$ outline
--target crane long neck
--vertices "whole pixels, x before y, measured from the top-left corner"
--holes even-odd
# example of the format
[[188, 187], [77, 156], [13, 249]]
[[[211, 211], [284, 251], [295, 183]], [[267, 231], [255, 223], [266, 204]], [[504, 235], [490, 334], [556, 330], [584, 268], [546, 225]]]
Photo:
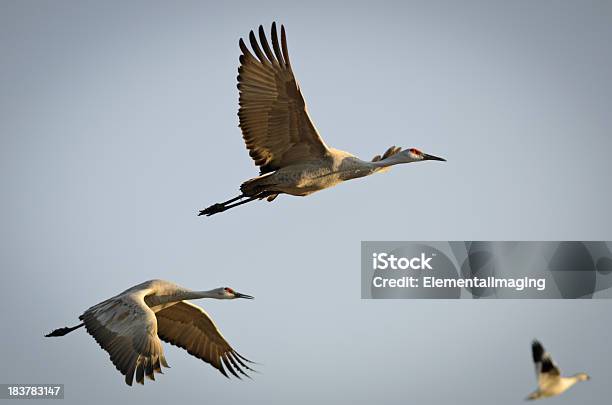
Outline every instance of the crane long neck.
[[177, 302], [185, 300], [190, 300], [204, 298], [219, 298], [218, 294], [215, 293], [215, 290], [203, 291], [180, 290], [176, 291], [162, 291], [156, 294], [145, 297], [145, 300], [150, 307], [160, 307], [162, 308]]
[[216, 290], [198, 291], [184, 290], [176, 294], [177, 300], [188, 300], [206, 298], [214, 298], [218, 300], [219, 296], [216, 292]]
[[381, 160], [374, 162], [368, 162], [369, 164], [378, 169], [388, 168], [394, 165], [411, 162], [404, 156], [400, 153], [396, 153], [398, 154], [393, 155]]

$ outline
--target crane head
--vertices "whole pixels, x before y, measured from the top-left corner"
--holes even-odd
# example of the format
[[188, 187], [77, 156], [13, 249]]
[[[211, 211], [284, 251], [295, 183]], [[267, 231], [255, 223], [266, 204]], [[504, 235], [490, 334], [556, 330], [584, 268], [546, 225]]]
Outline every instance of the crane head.
[[254, 299], [254, 297], [249, 295], [243, 294], [236, 291], [231, 288], [227, 287], [221, 287], [216, 290], [216, 291], [219, 296], [220, 299], [235, 299], [239, 298], [248, 299]]
[[427, 160], [446, 161], [446, 159], [436, 156], [427, 154], [416, 148], [411, 148], [401, 152], [403, 153], [412, 161], [423, 161]]

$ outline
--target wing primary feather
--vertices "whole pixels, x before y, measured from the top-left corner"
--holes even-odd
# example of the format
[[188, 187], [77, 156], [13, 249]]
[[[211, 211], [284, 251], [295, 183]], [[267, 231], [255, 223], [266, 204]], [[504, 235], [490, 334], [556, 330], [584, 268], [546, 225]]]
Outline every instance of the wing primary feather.
[[229, 377], [227, 373], [224, 369], [223, 365], [220, 361], [218, 369], [225, 377], [229, 379]]
[[539, 341], [535, 340], [532, 343], [532, 351], [533, 359], [534, 363], [537, 363], [541, 361], [543, 356], [545, 352], [545, 350]]
[[146, 358], [145, 367], [145, 373], [146, 377], [153, 381], [155, 380], [154, 373], [154, 363], [152, 358]]
[[272, 43], [274, 51], [276, 58], [281, 66], [283, 67], [285, 66], [285, 62], [279, 45], [278, 36], [276, 26], [276, 22], [273, 22], [272, 25], [271, 31]]
[[261, 63], [269, 65], [270, 63], [265, 56], [262, 51], [258, 43], [254, 33], [253, 31], [250, 31], [249, 38], [251, 46], [257, 57]]
[[250, 51], [244, 42], [244, 41], [241, 37], [239, 41], [239, 46], [243, 54], [239, 59], [240, 59], [241, 65], [245, 63], [243, 56], [245, 57], [249, 57], [255, 59], [257, 59], [255, 57]]
[[132, 364], [128, 370], [127, 371], [125, 377], [125, 381], [128, 386], [132, 386], [133, 384], [135, 368], [136, 367]]
[[232, 352], [232, 357], [243, 367], [249, 370], [250, 371], [257, 372], [259, 371], [255, 370], [247, 365], [238, 357], [236, 352]]
[[276, 60], [269, 46], [265, 33], [263, 26], [259, 25], [259, 38], [264, 51], [268, 59], [273, 65], [275, 64]]
[[229, 352], [227, 355], [228, 358], [236, 370], [241, 374], [246, 377], [250, 379], [252, 379], [248, 374], [241, 369], [241, 368], [236, 362], [232, 354], [232, 352]]
[[286, 37], [284, 26], [285, 25], [281, 25], [281, 39], [282, 51], [286, 66], [289, 70], [291, 70], [291, 66], [289, 56]]
[[144, 366], [141, 358], [140, 355], [137, 362], [136, 371], [136, 382], [140, 384], [144, 385]]
[[260, 364], [258, 363], [257, 363], [248, 359], [238, 353], [238, 352], [234, 352], [235, 355], [239, 358], [249, 363], [254, 364]]
[[236, 372], [231, 365], [229, 360], [228, 359], [226, 354], [224, 353], [221, 357], [222, 360], [227, 369], [231, 372], [231, 374], [235, 376], [236, 378], [241, 379], [241, 378]]
[[160, 356], [157, 356], [154, 363], [153, 368], [154, 366], [154, 371], [160, 374], [163, 374], [163, 372], [161, 368], [160, 360]]

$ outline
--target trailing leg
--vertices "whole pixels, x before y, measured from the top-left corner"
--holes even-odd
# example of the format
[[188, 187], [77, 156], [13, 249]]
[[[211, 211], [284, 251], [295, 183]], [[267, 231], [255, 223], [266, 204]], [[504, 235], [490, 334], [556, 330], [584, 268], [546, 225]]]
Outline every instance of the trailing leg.
[[[253, 196], [249, 197], [242, 195], [222, 203], [218, 203], [213, 205], [209, 207], [204, 210], [201, 210], [198, 216], [204, 215], [209, 216], [216, 214], [247, 203], [256, 200], [265, 198], [269, 196], [275, 195], [276, 193], [268, 191], [263, 191]], [[244, 200], [237, 202], [233, 202], [241, 199], [245, 198]]]
[[247, 197], [243, 194], [240, 195], [224, 202], [214, 204], [203, 210], [200, 210], [198, 216], [204, 215], [209, 216], [219, 212], [223, 212], [226, 208], [225, 208], [227, 205], [232, 203], [245, 197]]
[[63, 336], [79, 328], [84, 326], [84, 322], [80, 324], [73, 327], [65, 327], [57, 329], [46, 335], [44, 336], [47, 337], [58, 337]]

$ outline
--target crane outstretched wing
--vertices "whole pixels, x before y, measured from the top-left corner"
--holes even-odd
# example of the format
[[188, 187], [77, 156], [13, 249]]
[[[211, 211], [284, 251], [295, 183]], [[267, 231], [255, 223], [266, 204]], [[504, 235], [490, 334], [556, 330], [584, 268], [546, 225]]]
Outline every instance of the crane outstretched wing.
[[144, 375], [154, 381], [154, 372], [161, 373], [161, 366], [169, 367], [165, 359], [162, 346], [157, 334], [157, 323], [154, 312], [144, 303], [144, 292], [131, 294], [123, 294], [102, 302], [88, 309], [80, 318], [84, 323], [88, 333], [92, 336], [103, 349], [109, 353], [110, 359], [116, 367], [125, 377], [126, 384], [132, 385], [135, 374], [137, 383], [144, 384]]
[[532, 354], [535, 365], [538, 381], [540, 385], [545, 384], [552, 379], [556, 379], [560, 377], [560, 371], [557, 365], [555, 364], [550, 355], [544, 348], [539, 341], [535, 340], [532, 343]]
[[241, 38], [239, 44], [242, 52], [238, 76], [239, 102], [239, 124], [250, 155], [263, 174], [274, 171], [284, 166], [314, 159], [325, 156], [328, 150], [309, 116], [304, 99], [294, 75], [290, 64], [284, 27], [281, 24], [281, 43], [279, 43], [275, 22], [271, 28], [272, 50], [268, 43], [262, 26], [259, 27], [259, 44], [253, 30], [248, 37], [255, 56], [249, 50]]
[[230, 346], [207, 313], [201, 308], [185, 301], [181, 301], [156, 313], [159, 337], [164, 341], [182, 348], [192, 355], [210, 364], [221, 372], [224, 376], [229, 377], [223, 366], [232, 373], [235, 377], [240, 378], [239, 374], [249, 377], [243, 369], [252, 370], [245, 362], [251, 362], [239, 354]]

